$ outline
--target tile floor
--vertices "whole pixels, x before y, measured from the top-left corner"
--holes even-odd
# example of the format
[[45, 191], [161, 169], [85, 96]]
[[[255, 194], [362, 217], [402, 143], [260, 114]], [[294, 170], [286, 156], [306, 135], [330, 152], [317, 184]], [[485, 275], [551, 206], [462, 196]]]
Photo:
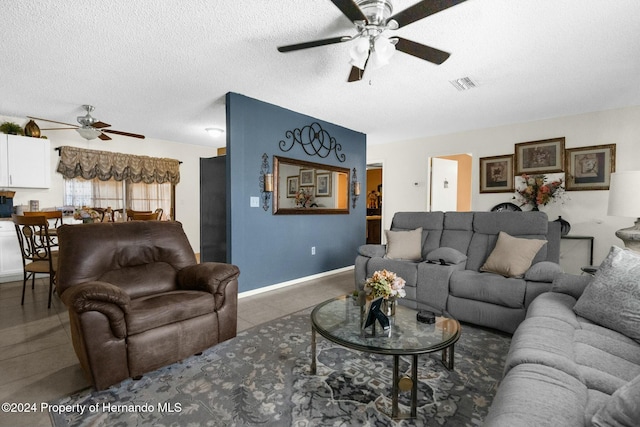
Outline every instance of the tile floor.
[[[48, 279], [37, 279], [35, 290], [27, 289], [24, 306], [20, 305], [22, 282], [0, 283], [0, 402], [35, 403], [39, 408], [39, 404], [89, 387], [82, 374], [72, 346], [68, 317], [64, 304], [54, 295], [51, 308], [47, 310], [47, 299]], [[353, 271], [349, 270], [321, 278], [300, 283], [287, 287], [239, 299], [238, 318], [238, 331], [244, 330], [259, 324], [314, 305], [329, 298], [351, 292], [354, 287]], [[23, 413], [19, 414], [0, 412], [0, 427], [51, 426], [49, 415], [38, 410], [34, 413]]]

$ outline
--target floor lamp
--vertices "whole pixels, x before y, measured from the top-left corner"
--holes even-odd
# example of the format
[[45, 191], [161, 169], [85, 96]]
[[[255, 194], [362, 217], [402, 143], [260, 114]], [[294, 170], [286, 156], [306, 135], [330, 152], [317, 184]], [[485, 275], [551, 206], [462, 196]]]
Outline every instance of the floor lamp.
[[622, 240], [626, 247], [640, 253], [640, 196], [638, 192], [638, 186], [640, 183], [640, 171], [626, 171], [611, 173], [610, 182], [608, 208], [608, 215], [612, 216], [631, 217], [636, 219], [634, 226], [616, 231], [616, 236]]

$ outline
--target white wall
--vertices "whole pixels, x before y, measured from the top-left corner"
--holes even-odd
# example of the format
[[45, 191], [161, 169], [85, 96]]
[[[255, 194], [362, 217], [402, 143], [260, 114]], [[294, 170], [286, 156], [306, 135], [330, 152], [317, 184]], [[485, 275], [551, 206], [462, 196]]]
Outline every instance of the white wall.
[[[627, 108], [504, 126], [380, 145], [369, 145], [367, 152], [367, 162], [384, 162], [384, 195], [383, 212], [384, 228], [388, 230], [394, 213], [398, 211], [423, 211], [427, 209], [428, 191], [428, 157], [465, 153], [473, 156], [472, 210], [487, 211], [498, 203], [511, 201], [512, 193], [479, 194], [479, 158], [514, 153], [514, 144], [557, 137], [565, 137], [566, 148], [608, 144], [616, 144], [616, 171], [640, 170], [640, 107]], [[571, 234], [595, 236], [594, 263], [598, 264], [603, 260], [612, 245], [623, 246], [623, 242], [615, 236], [615, 230], [633, 225], [633, 219], [607, 216], [608, 191], [567, 191], [569, 198], [564, 204], [553, 203], [542, 208], [552, 221], [560, 215], [571, 223]]]
[[[50, 188], [41, 190], [15, 188], [14, 205], [27, 204], [29, 200], [39, 200], [41, 209], [49, 207], [62, 206], [64, 189], [62, 175], [56, 172], [58, 161], [58, 153], [54, 148], [65, 145], [90, 149], [176, 159], [183, 162], [180, 166], [181, 181], [176, 187], [176, 219], [182, 223], [188, 238], [195, 252], [200, 252], [200, 170], [199, 161], [200, 157], [212, 157], [216, 155], [216, 148], [148, 138], [143, 140], [115, 135], [110, 135], [113, 139], [109, 141], [95, 140], [87, 141], [81, 137], [73, 130], [42, 131], [51, 142], [51, 166], [52, 176]], [[28, 120], [14, 117], [0, 116], [0, 122], [11, 121], [24, 126]]]

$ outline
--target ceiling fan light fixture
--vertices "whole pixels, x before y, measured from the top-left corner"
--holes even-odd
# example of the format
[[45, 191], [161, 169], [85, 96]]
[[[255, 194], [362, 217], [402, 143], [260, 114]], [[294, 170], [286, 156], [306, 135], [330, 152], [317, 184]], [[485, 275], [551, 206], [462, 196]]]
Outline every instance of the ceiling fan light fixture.
[[362, 70], [364, 70], [367, 59], [369, 55], [369, 51], [370, 43], [368, 39], [364, 37], [357, 39], [357, 41], [350, 50], [350, 55], [351, 59], [350, 64]]
[[394, 54], [396, 49], [395, 44], [388, 38], [383, 36], [379, 36], [373, 44], [373, 49], [370, 56], [370, 65], [373, 69], [377, 69], [382, 67], [388, 64], [391, 58]]
[[83, 126], [76, 129], [76, 130], [81, 136], [87, 140], [90, 140], [98, 138], [101, 134], [101, 131], [89, 126]]

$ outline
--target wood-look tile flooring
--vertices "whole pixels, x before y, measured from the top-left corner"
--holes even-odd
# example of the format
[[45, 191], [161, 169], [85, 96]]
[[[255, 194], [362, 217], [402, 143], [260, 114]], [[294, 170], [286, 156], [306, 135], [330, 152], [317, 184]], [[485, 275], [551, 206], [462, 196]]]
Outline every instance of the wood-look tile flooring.
[[[27, 287], [24, 306], [20, 305], [22, 282], [0, 283], [0, 402], [29, 403], [41, 404], [86, 388], [88, 384], [83, 376], [72, 345], [67, 311], [63, 303], [54, 294], [51, 308], [47, 309], [48, 278], [36, 279], [35, 291]], [[254, 326], [315, 305], [332, 297], [352, 292], [354, 285], [353, 271], [349, 270], [286, 287], [238, 299], [238, 330], [243, 331]], [[51, 426], [49, 415], [41, 412], [16, 414], [2, 411], [0, 415], [0, 427], [41, 426]]]

